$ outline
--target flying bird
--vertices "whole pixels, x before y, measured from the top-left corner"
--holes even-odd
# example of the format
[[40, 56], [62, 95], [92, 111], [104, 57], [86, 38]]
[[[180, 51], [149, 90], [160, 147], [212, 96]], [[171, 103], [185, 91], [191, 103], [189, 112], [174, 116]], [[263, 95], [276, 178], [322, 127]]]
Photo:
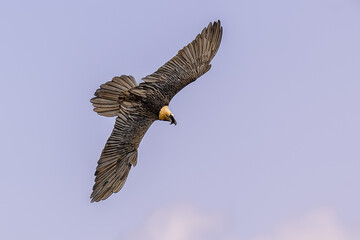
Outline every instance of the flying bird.
[[95, 173], [95, 182], [91, 196], [91, 202], [104, 200], [114, 193], [118, 192], [124, 185], [130, 170], [132, 166], [136, 167], [138, 154], [137, 150], [141, 140], [148, 129], [155, 120], [169, 121], [171, 125], [177, 123], [174, 116], [169, 109], [169, 104], [172, 98], [183, 88], [207, 72], [211, 67], [210, 63], [217, 52], [219, 48], [222, 36], [222, 27], [220, 21], [208, 24], [193, 41], [182, 49], [170, 60], [153, 73], [143, 78], [144, 81], [138, 85], [133, 77], [124, 75], [116, 77], [102, 85], [95, 92], [95, 97], [91, 99], [95, 111], [100, 115], [110, 117], [117, 116], [114, 128], [101, 154]]

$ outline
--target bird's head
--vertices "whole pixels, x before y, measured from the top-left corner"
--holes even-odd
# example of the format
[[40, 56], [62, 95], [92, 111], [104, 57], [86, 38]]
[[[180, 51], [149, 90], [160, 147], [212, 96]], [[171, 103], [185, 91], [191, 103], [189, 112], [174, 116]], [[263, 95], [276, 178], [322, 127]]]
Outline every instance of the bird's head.
[[166, 105], [162, 107], [159, 113], [159, 120], [168, 121], [172, 124], [175, 124], [176, 126], [177, 123], [175, 119], [173, 114], [170, 111], [168, 106]]

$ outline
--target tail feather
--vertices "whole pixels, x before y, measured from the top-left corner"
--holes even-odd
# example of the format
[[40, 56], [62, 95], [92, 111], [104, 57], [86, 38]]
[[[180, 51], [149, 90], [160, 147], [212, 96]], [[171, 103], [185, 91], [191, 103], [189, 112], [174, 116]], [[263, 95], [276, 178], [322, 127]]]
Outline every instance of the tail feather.
[[96, 90], [95, 97], [90, 100], [94, 107], [94, 111], [98, 113], [99, 115], [111, 117], [116, 115], [120, 111], [120, 106], [118, 101], [119, 99], [119, 95], [124, 92], [127, 91], [136, 86], [136, 81], [131, 75], [127, 76], [123, 75], [119, 77], [115, 77], [110, 81], [106, 83], [101, 85], [99, 89]]

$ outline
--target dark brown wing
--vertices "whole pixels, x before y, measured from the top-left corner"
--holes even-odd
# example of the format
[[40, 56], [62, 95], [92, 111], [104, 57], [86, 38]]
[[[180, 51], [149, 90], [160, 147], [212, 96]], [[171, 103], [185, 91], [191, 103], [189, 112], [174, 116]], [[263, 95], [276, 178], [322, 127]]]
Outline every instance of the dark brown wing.
[[211, 67], [210, 63], [219, 48], [222, 36], [222, 28], [219, 20], [218, 22], [210, 23], [193, 41], [178, 52], [178, 54], [162, 66], [154, 73], [142, 79], [146, 82], [139, 85], [149, 85], [158, 89], [169, 102], [174, 95], [187, 85], [208, 71]]
[[113, 131], [106, 144], [99, 159], [95, 174], [95, 182], [91, 196], [91, 202], [103, 200], [109, 197], [113, 193], [118, 192], [123, 186], [129, 173], [131, 166], [135, 166], [137, 162], [137, 149], [143, 136], [155, 119], [151, 118], [146, 109], [143, 108], [140, 103], [126, 101], [121, 103], [120, 109]]

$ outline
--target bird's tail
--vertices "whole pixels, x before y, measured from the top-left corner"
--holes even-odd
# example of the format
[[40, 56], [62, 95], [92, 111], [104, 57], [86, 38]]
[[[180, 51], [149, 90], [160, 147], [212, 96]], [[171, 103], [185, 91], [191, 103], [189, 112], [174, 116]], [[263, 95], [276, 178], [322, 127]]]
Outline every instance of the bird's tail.
[[111, 117], [116, 115], [120, 111], [119, 97], [121, 94], [136, 86], [136, 81], [131, 75], [127, 76], [123, 75], [119, 77], [115, 77], [110, 81], [106, 83], [101, 85], [99, 89], [96, 90], [95, 97], [90, 100], [94, 107], [94, 111], [98, 113], [99, 115]]

